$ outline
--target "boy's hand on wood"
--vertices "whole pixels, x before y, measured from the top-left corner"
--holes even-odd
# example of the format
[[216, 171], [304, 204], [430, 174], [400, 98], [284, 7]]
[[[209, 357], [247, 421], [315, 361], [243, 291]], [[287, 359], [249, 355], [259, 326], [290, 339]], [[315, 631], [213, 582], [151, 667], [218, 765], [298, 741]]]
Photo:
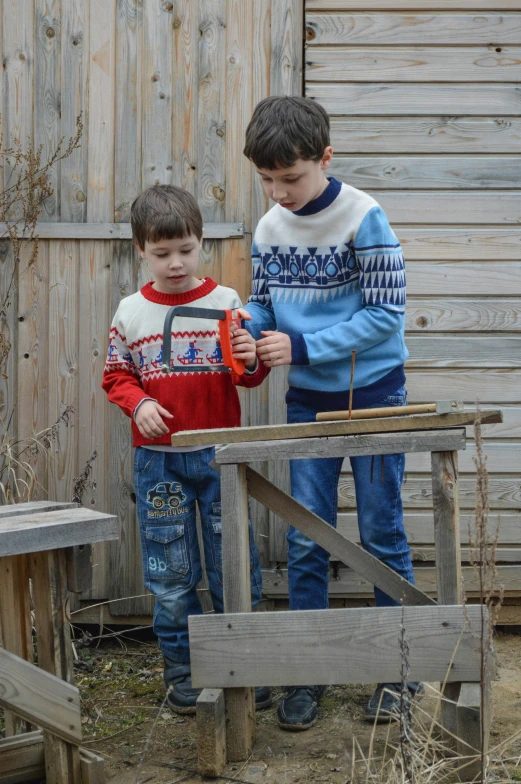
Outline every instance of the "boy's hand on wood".
[[269, 367], [291, 364], [292, 360], [292, 353], [290, 336], [285, 333], [274, 331], [262, 331], [263, 338], [257, 341], [256, 345], [258, 357]]
[[248, 370], [255, 368], [257, 361], [256, 344], [254, 339], [248, 331], [242, 328], [237, 327], [233, 322], [230, 326], [231, 342], [233, 356], [237, 359], [245, 361], [245, 365]]
[[160, 405], [157, 401], [149, 400], [145, 400], [139, 407], [135, 416], [135, 422], [141, 435], [146, 438], [153, 439], [164, 435], [169, 432], [169, 428], [162, 418], [173, 419], [173, 415]]

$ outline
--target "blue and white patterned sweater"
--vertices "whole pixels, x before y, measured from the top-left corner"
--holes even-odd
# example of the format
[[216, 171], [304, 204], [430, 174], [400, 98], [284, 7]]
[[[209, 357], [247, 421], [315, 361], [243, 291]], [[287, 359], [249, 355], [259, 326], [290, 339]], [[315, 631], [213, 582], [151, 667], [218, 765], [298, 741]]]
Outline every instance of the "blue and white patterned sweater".
[[252, 294], [246, 306], [253, 319], [246, 324], [257, 340], [262, 330], [278, 330], [290, 335], [292, 346], [292, 365], [289, 372], [289, 383], [292, 388], [330, 394], [330, 402], [342, 401], [336, 393], [347, 393], [350, 384], [351, 352], [357, 350], [354, 382], [356, 406], [368, 405], [390, 394], [405, 382], [403, 365], [408, 355], [404, 340], [405, 300], [405, 271], [402, 250], [384, 212], [374, 199], [363, 192], [331, 178], [322, 195], [297, 212], [289, 212], [277, 204], [260, 220], [256, 231], [252, 250], [253, 276]]

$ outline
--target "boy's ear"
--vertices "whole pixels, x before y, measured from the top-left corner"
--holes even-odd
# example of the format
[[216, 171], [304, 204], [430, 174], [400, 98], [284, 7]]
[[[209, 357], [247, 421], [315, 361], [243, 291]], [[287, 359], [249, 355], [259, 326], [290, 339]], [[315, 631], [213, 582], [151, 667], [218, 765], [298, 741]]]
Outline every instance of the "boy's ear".
[[333, 154], [333, 149], [331, 146], [327, 146], [324, 151], [324, 153], [321, 162], [321, 169], [323, 170], [327, 169], [330, 165], [332, 160]]
[[139, 245], [136, 239], [133, 239], [133, 243], [141, 258], [144, 258], [144, 252]]

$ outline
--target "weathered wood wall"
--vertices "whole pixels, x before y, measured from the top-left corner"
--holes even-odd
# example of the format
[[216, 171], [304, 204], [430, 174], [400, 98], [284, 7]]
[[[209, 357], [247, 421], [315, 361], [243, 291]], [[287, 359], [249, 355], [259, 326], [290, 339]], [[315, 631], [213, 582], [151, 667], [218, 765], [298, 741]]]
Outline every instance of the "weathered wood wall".
[[[488, 407], [499, 404], [504, 409], [505, 423], [484, 428], [490, 481], [491, 524], [500, 519], [501, 560], [520, 560], [521, 458], [521, 157], [521, 6], [513, 0], [430, 0], [420, 3], [409, 0], [306, 0], [305, 94], [324, 104], [332, 118], [333, 172], [339, 178], [371, 193], [383, 205], [404, 247], [408, 275], [407, 340], [411, 356], [407, 366], [407, 385], [411, 403], [453, 397]], [[406, 524], [418, 560], [432, 560], [432, 499], [427, 454], [407, 460], [407, 479], [403, 492], [406, 509]], [[466, 453], [459, 454], [462, 477], [462, 536], [466, 538], [475, 496], [473, 459], [475, 452], [472, 440]], [[340, 483], [340, 528], [355, 535], [354, 488], [347, 466]]]
[[[303, 9], [302, 0], [42, 0], [2, 0], [0, 18], [0, 37], [4, 67], [0, 99], [0, 116], [6, 145], [16, 138], [42, 146], [46, 157], [61, 137], [74, 134], [76, 116], [83, 111], [84, 132], [80, 150], [55, 168], [52, 179], [55, 194], [45, 203], [41, 219], [47, 224], [37, 266], [20, 273], [19, 290], [3, 329], [13, 345], [6, 377], [0, 379], [1, 415], [14, 410], [10, 435], [28, 436], [53, 423], [68, 404], [76, 410], [71, 426], [60, 425], [48, 471], [43, 460], [40, 467], [41, 495], [69, 501], [74, 480], [95, 448], [99, 453], [93, 465], [97, 491], [83, 501], [119, 515], [122, 527], [121, 545], [96, 547], [92, 599], [118, 598], [144, 593], [132, 492], [132, 456], [128, 421], [105, 397], [100, 388], [110, 320], [121, 298], [133, 292], [146, 278], [129, 240], [105, 240], [107, 224], [129, 221], [130, 204], [141, 189], [157, 181], [174, 183], [189, 189], [199, 200], [206, 226], [243, 223], [243, 231], [234, 239], [212, 239], [213, 230], [204, 244], [201, 272], [247, 296], [250, 279], [251, 230], [268, 205], [242, 149], [245, 129], [256, 102], [270, 93], [301, 92]], [[269, 384], [243, 397], [244, 422], [267, 423]], [[112, 612], [126, 614], [148, 612], [153, 605], [148, 598], [113, 603]], [[257, 537], [267, 561], [268, 513], [256, 508]], [[8, 242], [0, 242], [0, 287], [8, 280], [12, 263]]]

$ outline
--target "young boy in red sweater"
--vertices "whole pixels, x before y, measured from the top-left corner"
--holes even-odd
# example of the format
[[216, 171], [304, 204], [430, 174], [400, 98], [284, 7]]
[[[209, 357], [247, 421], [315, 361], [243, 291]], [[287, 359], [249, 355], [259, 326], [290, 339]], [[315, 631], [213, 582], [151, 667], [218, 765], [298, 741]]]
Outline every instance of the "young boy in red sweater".
[[[162, 357], [164, 319], [170, 306], [185, 305], [214, 309], [234, 309], [242, 306], [236, 291], [216, 284], [212, 279], [196, 277], [203, 232], [202, 217], [195, 199], [187, 192], [175, 186], [156, 185], [143, 192], [132, 204], [131, 221], [134, 242], [142, 258], [147, 261], [153, 280], [138, 292], [122, 300], [112, 322], [103, 386], [111, 402], [116, 403], [132, 420], [134, 459], [134, 482], [142, 548], [145, 585], [155, 595], [154, 626], [164, 658], [164, 676], [168, 705], [176, 712], [193, 714], [199, 690], [192, 688], [188, 632], [188, 616], [203, 613], [196, 589], [202, 574], [196, 527], [196, 501], [200, 511], [206, 569], [215, 612], [222, 612], [221, 519], [220, 475], [211, 467], [215, 447], [171, 447], [171, 434], [181, 430], [240, 426], [240, 406], [236, 386], [253, 387], [259, 385], [269, 372], [256, 357], [255, 341], [245, 329], [234, 329], [231, 346], [235, 357], [245, 361], [246, 371], [238, 377], [222, 371], [223, 363], [216, 320], [176, 316], [172, 326], [171, 357]], [[261, 572], [258, 555], [250, 529], [252, 602], [257, 603], [261, 597]], [[256, 707], [266, 707], [270, 702], [269, 689], [256, 689]], [[160, 366], [171, 361], [177, 372], [164, 375]]]

